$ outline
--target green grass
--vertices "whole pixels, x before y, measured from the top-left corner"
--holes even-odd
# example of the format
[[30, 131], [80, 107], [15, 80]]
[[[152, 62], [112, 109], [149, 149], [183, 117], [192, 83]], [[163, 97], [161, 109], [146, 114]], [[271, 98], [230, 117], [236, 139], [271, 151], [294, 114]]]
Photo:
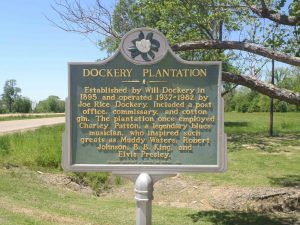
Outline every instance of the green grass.
[[[208, 181], [216, 185], [222, 184], [227, 185], [250, 186], [295, 186], [300, 185], [300, 177], [299, 173], [300, 169], [300, 113], [275, 113], [275, 129], [278, 135], [272, 138], [266, 136], [266, 129], [268, 122], [268, 113], [225, 113], [226, 126], [225, 129], [229, 136], [228, 140], [229, 160], [229, 167], [227, 172], [220, 174], [192, 174], [191, 176], [202, 181]], [[64, 129], [64, 125], [58, 125], [51, 127], [45, 127], [24, 133], [19, 133], [0, 137], [0, 164], [10, 167], [10, 165], [23, 166], [33, 170], [52, 171], [61, 171], [60, 163], [61, 161], [61, 147], [62, 133]], [[72, 176], [77, 182], [91, 185], [97, 194], [107, 187], [109, 180], [105, 174], [98, 175], [93, 173], [83, 174], [78, 173]]]
[[[279, 146], [272, 149], [275, 151], [261, 149], [257, 147], [252, 148], [251, 143], [247, 143], [247, 148], [242, 144], [239, 146], [233, 146], [238, 144], [229, 142], [229, 151], [235, 150], [233, 152], [229, 152], [228, 161], [228, 169], [225, 173], [211, 174], [190, 174], [188, 175], [203, 182], [205, 181], [217, 185], [223, 185], [250, 186], [254, 187], [257, 186], [300, 186], [300, 173], [299, 175], [300, 167], [300, 138], [295, 136], [294, 145], [286, 146], [279, 145]], [[270, 139], [266, 138], [264, 139], [268, 140]], [[243, 143], [241, 140], [239, 143]]]
[[29, 131], [25, 133], [18, 133], [2, 136], [0, 136], [0, 163], [5, 164], [10, 164], [20, 166], [25, 166], [29, 168], [34, 170], [43, 168], [45, 170], [60, 170], [61, 157], [61, 153], [62, 133], [64, 129], [64, 125], [58, 125], [54, 126], [48, 127], [43, 127], [33, 131]]
[[[225, 112], [225, 132], [230, 135], [233, 134], [244, 134], [248, 133], [253, 134], [268, 135], [269, 125], [269, 113], [247, 113], [229, 112]], [[274, 113], [274, 134], [276, 135], [293, 133], [300, 134], [300, 113], [292, 112], [287, 113]]]
[[[123, 201], [115, 199], [106, 200], [57, 188], [52, 186], [47, 185], [41, 181], [38, 174], [24, 169], [4, 170], [0, 168], [0, 221], [1, 225], [70, 225], [84, 225], [88, 224], [93, 225], [124, 225], [135, 224], [135, 203], [133, 198], [132, 201]], [[221, 225], [270, 225], [293, 224], [291, 223], [285, 223], [284, 219], [264, 214], [250, 212], [230, 211], [207, 211], [199, 212], [195, 210], [160, 207], [154, 204], [152, 221], [154, 225], [212, 225], [216, 224]]]
[[207, 181], [217, 185], [226, 185], [249, 186], [299, 186], [300, 184], [300, 118], [300, 113], [275, 113], [274, 120], [274, 125], [275, 137], [268, 137], [268, 125], [269, 127], [268, 113], [225, 113], [225, 131], [228, 135], [228, 169], [225, 173], [217, 174], [187, 174], [190, 176], [201, 181]]
[[[73, 224], [122, 225], [135, 223], [135, 202], [115, 199], [105, 199], [85, 195], [60, 189], [43, 183], [36, 172], [31, 172], [38, 170], [54, 172], [61, 172], [60, 162], [61, 158], [61, 147], [62, 133], [64, 129], [64, 125], [58, 125], [51, 127], [43, 127], [37, 130], [3, 136], [0, 136], [0, 166], [8, 169], [0, 169], [0, 225], [23, 225]], [[225, 113], [225, 129], [229, 136], [228, 144], [229, 156], [229, 167], [227, 173], [217, 174], [187, 174], [198, 180], [216, 185], [259, 186], [300, 186], [300, 130], [300, 114], [292, 113], [275, 114], [275, 129], [277, 136], [273, 138], [267, 137], [268, 115], [263, 113]], [[252, 212], [230, 211], [205, 211], [199, 212], [194, 210], [160, 207], [154, 204], [153, 211], [153, 225], [183, 225], [187, 224], [208, 225], [216, 224], [221, 225], [269, 225], [296, 224], [274, 216]], [[106, 175], [102, 174], [98, 176], [94, 173], [73, 175], [73, 179], [79, 182], [86, 182], [91, 186], [108, 180]]]
[[[23, 133], [18, 133], [2, 136], [0, 136], [0, 164], [7, 168], [14, 167], [22, 167], [24, 166], [32, 170], [37, 170], [53, 172], [62, 171], [61, 164], [62, 138], [62, 134], [64, 130], [64, 125], [57, 125], [48, 127], [42, 127], [36, 130]], [[83, 185], [89, 185], [94, 191], [97, 196], [102, 190], [107, 188], [110, 181], [108, 173], [74, 173], [70, 175], [73, 180]]]

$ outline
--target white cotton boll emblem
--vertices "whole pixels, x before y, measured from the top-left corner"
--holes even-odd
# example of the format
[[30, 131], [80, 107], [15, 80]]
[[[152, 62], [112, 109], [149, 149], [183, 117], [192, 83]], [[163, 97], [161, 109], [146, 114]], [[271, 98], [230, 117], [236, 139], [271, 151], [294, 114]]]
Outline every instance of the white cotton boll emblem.
[[150, 48], [151, 48], [151, 44], [150, 40], [143, 39], [140, 41], [136, 41], [136, 46], [139, 51], [143, 53], [145, 53], [149, 52]]

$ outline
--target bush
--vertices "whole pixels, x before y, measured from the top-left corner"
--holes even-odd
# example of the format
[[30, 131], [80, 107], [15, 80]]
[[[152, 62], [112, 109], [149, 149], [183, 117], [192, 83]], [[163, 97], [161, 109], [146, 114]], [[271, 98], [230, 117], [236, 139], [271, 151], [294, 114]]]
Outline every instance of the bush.
[[249, 104], [248, 102], [244, 101], [243, 101], [239, 103], [236, 108], [236, 111], [246, 113], [244, 112], [248, 112]]
[[259, 112], [260, 110], [260, 108], [258, 104], [259, 103], [259, 99], [258, 98], [254, 98], [256, 99], [252, 99], [254, 100], [251, 102], [249, 107], [248, 108], [248, 112]]
[[288, 111], [288, 107], [286, 102], [279, 101], [279, 102], [277, 101], [275, 105], [275, 111], [278, 112], [286, 112]]

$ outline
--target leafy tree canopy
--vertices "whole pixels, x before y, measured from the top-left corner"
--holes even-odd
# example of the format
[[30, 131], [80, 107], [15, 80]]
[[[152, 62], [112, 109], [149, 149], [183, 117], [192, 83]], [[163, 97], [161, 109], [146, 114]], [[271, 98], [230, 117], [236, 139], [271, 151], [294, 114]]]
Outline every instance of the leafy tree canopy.
[[12, 79], [6, 81], [4, 86], [3, 89], [2, 100], [3, 102], [6, 106], [10, 113], [11, 112], [13, 111], [13, 104], [15, 101], [20, 95], [21, 90], [18, 86], [17, 88], [17, 84], [16, 80]]
[[223, 81], [245, 86], [266, 95], [295, 104], [300, 105], [300, 94], [270, 85], [261, 80], [261, 76], [264, 66], [272, 59], [296, 66], [300, 66], [300, 51], [299, 24], [299, 0], [247, 0], [239, 1], [213, 0], [209, 1], [201, 0], [120, 0], [113, 11], [107, 9], [100, 0], [95, 0], [95, 5], [85, 5], [79, 0], [59, 0], [52, 7], [59, 17], [60, 22], [53, 22], [65, 31], [78, 32], [85, 35], [95, 33], [99, 34], [99, 45], [109, 53], [113, 52], [118, 46], [121, 37], [127, 32], [133, 28], [146, 26], [156, 28], [166, 36], [173, 50], [178, 52], [182, 58], [190, 60], [223, 60], [225, 66], [222, 75]]
[[65, 104], [63, 100], [60, 100], [58, 96], [49, 96], [47, 99], [40, 101], [37, 105], [35, 109], [36, 112], [41, 113], [51, 112], [56, 113], [60, 113], [65, 111]]

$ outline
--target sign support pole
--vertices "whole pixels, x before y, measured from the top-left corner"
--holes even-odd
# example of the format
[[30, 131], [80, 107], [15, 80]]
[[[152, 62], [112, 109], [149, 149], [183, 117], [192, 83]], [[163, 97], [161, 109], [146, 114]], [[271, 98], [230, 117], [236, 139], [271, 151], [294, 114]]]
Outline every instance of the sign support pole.
[[158, 173], [149, 173], [131, 174], [120, 172], [113, 172], [113, 174], [117, 176], [121, 176], [130, 180], [135, 183], [135, 187], [134, 192], [135, 190], [136, 210], [136, 225], [151, 225], [152, 223], [152, 200], [154, 199], [153, 194], [154, 189], [153, 187], [155, 183], [156, 182], [161, 179], [168, 177], [172, 177], [178, 175], [175, 173], [166, 174]]
[[137, 205], [136, 212], [136, 225], [151, 225], [152, 223], [152, 210], [153, 190], [153, 183], [152, 179], [150, 175], [146, 173], [141, 173], [136, 180], [135, 185], [135, 197]]

